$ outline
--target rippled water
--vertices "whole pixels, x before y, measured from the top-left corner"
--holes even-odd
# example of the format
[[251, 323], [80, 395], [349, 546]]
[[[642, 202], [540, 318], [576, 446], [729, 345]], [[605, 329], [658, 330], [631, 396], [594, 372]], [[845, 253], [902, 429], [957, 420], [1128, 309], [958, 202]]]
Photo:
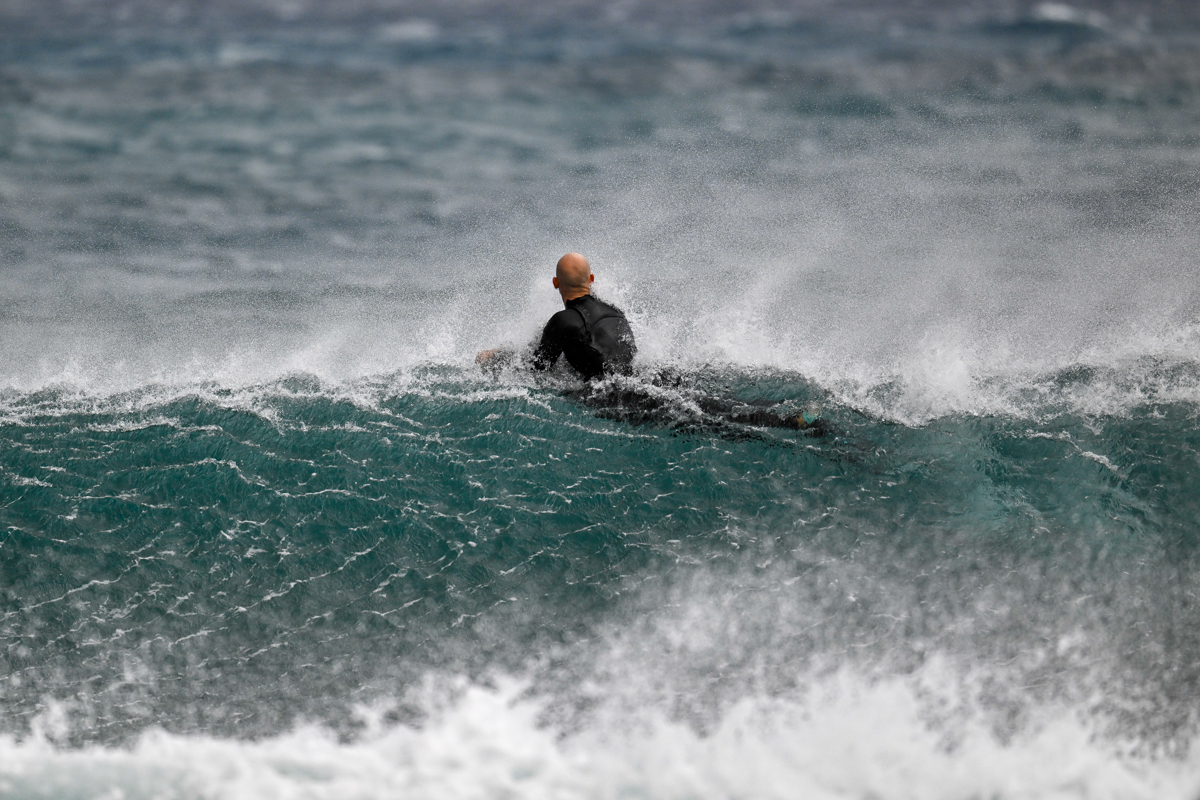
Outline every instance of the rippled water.
[[[1085, 15], [1054, 21], [1054, 8], [1016, 16], [944, 17], [933, 27], [769, 15], [701, 18], [676, 29], [638, 24], [529, 28], [380, 17], [369, 25], [47, 35], [29, 27], [2, 39], [0, 98], [0, 795], [17, 798], [166, 797], [1195, 797], [1200, 647], [1197, 590], [1200, 362], [1196, 252], [1198, 40], [1184, 24]], [[588, 390], [567, 374], [481, 373], [472, 362], [479, 347], [527, 343], [558, 305], [548, 279], [555, 258], [574, 248], [592, 257], [599, 294], [627, 310], [640, 344], [636, 375]], [[831, 429], [824, 437], [739, 423], [711, 413], [714, 405], [790, 413], [819, 404]]]

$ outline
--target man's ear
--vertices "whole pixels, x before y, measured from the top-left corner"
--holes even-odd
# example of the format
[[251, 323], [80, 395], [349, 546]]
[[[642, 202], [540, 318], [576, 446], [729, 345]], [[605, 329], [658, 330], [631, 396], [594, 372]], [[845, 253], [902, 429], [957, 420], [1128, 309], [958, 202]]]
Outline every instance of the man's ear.
[[589, 283], [594, 282], [595, 278], [594, 274], [589, 274]]
[[553, 285], [555, 289], [559, 289], [559, 280], [557, 276], [556, 276], [552, 278]]

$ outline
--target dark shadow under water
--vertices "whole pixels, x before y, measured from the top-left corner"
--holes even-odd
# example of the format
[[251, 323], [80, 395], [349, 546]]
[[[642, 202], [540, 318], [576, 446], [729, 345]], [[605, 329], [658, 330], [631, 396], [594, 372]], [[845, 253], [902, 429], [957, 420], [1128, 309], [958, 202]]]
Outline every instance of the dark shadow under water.
[[613, 378], [604, 381], [588, 382], [583, 387], [564, 390], [564, 396], [592, 410], [600, 418], [614, 420], [633, 425], [646, 425], [669, 428], [673, 430], [715, 434], [724, 438], [737, 439], [754, 436], [753, 428], [772, 428], [796, 431], [806, 437], [835, 437], [842, 431], [824, 415], [821, 404], [812, 398], [825, 394], [803, 383], [806, 397], [797, 405], [795, 398], [783, 401], [756, 397], [739, 397], [726, 387], [706, 386], [703, 373], [661, 368], [646, 371], [632, 379]]

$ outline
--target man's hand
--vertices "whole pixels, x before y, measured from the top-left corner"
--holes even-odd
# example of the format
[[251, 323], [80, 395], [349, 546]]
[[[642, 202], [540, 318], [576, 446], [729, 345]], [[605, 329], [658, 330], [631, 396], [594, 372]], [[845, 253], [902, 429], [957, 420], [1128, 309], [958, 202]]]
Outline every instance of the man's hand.
[[476, 358], [476, 363], [484, 370], [490, 372], [494, 375], [498, 375], [500, 371], [514, 365], [517, 354], [514, 349], [504, 347], [480, 351]]

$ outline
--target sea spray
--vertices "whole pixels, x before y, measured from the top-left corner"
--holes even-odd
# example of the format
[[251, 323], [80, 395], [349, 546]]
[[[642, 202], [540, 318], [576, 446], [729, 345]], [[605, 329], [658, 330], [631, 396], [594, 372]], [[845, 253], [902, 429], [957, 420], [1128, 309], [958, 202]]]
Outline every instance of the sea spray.
[[[1196, 36], [1157, 5], [1143, 19], [1030, 10], [974, 16], [935, 9], [805, 16], [611, 8], [582, 27], [586, 3], [529, 25], [488, 5], [460, 19], [439, 5], [417, 20], [368, 4], [352, 19], [297, 6], [283, 23], [214, 5], [185, 32], [151, 13], [82, 18], [68, 8], [51, 36], [27, 9], [0, 39], [0, 795], [20, 797], [1195, 797], [1199, 624], [1196, 605], [1200, 373], [1195, 218]], [[599, 295], [626, 310], [640, 345], [634, 375], [589, 390], [568, 372], [479, 371], [474, 353], [491, 346], [527, 347], [559, 302], [549, 280], [555, 259], [572, 249], [591, 257]], [[820, 407], [824, 436], [754, 425], [705, 411], [724, 405], [789, 414]], [[631, 390], [654, 401], [636, 409], [604, 402]]]

